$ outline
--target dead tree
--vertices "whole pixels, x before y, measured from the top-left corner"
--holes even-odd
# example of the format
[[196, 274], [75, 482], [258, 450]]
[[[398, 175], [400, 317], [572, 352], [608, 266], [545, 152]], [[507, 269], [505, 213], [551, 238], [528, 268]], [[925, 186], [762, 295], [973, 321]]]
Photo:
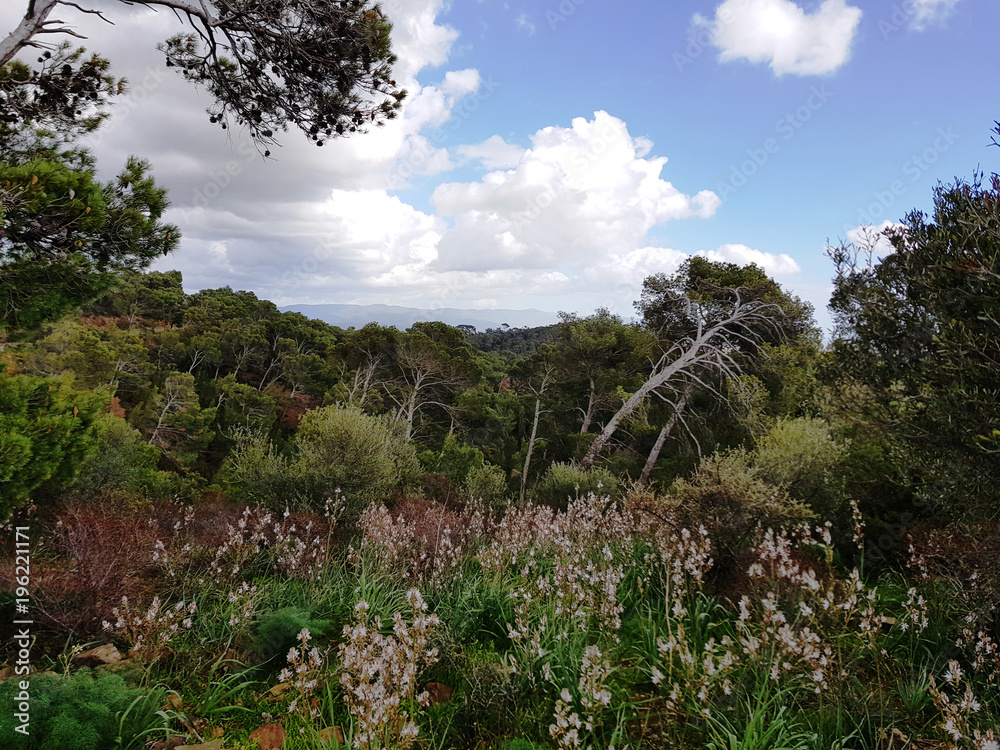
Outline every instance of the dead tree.
[[654, 396], [669, 401], [680, 396], [684, 389], [691, 385], [717, 392], [707, 376], [711, 374], [724, 377], [735, 377], [742, 371], [738, 358], [745, 346], [757, 347], [765, 330], [778, 331], [777, 319], [783, 314], [779, 305], [754, 301], [743, 302], [739, 289], [732, 289], [733, 302], [721, 313], [717, 302], [702, 304], [689, 298], [685, 300], [685, 314], [694, 324], [694, 331], [678, 339], [653, 363], [650, 376], [622, 405], [595, 440], [580, 465], [586, 470], [592, 466], [623, 420], [648, 398]]

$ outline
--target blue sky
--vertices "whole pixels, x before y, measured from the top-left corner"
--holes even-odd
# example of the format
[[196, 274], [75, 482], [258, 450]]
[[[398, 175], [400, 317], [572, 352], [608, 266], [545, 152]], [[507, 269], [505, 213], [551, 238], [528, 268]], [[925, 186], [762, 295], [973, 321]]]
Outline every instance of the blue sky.
[[[628, 316], [646, 274], [670, 271], [695, 252], [733, 262], [760, 262], [782, 285], [812, 302], [824, 326], [832, 269], [823, 252], [827, 242], [856, 237], [858, 225], [898, 220], [911, 209], [930, 210], [934, 185], [998, 168], [1000, 151], [989, 146], [992, 123], [998, 118], [996, 41], [1000, 7], [994, 0], [723, 0], [678, 3], [586, 0], [540, 2], [387, 0], [401, 79], [411, 92], [401, 118], [387, 127], [317, 149], [296, 133], [287, 134], [275, 160], [264, 162], [248, 146], [245, 134], [226, 134], [206, 122], [206, 97], [165, 70], [154, 43], [179, 30], [170, 14], [122, 6], [112, 28], [84, 16], [70, 19], [133, 85], [108, 127], [91, 140], [102, 170], [110, 174], [129, 152], [151, 158], [157, 178], [171, 190], [171, 215], [184, 234], [181, 249], [157, 267], [182, 269], [188, 289], [230, 284], [283, 304], [337, 302], [400, 304], [417, 307], [495, 307], [590, 312], [601, 305]], [[13, 29], [18, 9], [4, 8], [0, 22]]]

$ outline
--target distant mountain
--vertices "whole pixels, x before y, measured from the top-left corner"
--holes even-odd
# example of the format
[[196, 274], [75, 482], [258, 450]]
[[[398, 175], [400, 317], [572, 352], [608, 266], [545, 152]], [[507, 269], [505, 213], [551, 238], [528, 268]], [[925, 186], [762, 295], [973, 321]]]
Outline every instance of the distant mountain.
[[279, 308], [282, 312], [293, 311], [342, 328], [360, 328], [371, 321], [386, 326], [393, 326], [400, 330], [405, 330], [417, 322], [440, 321], [454, 326], [470, 325], [481, 331], [490, 328], [500, 328], [505, 324], [513, 328], [545, 326], [557, 323], [557, 314], [533, 309], [523, 310], [439, 308], [435, 309], [421, 309], [387, 305], [317, 304], [294, 304]]

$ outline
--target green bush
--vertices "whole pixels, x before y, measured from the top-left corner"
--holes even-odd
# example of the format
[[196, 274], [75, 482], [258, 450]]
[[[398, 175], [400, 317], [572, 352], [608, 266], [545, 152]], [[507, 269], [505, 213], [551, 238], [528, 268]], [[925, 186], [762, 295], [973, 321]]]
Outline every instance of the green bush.
[[70, 676], [38, 675], [30, 679], [28, 687], [30, 724], [28, 737], [14, 730], [21, 722], [15, 717], [20, 680], [11, 680], [0, 685], [0, 734], [4, 739], [4, 747], [19, 750], [95, 750], [143, 748], [150, 733], [167, 731], [166, 719], [157, 712], [164, 699], [163, 692], [128, 688], [120, 675], [101, 675], [95, 678], [85, 669]]
[[671, 488], [672, 501], [684, 522], [691, 527], [704, 525], [717, 549], [716, 559], [722, 563], [730, 563], [755, 542], [753, 531], [759, 523], [762, 528], [774, 528], [813, 517], [810, 509], [790, 496], [783, 488], [765, 481], [757, 467], [752, 464], [753, 455], [741, 448], [726, 452], [713, 454], [704, 458], [689, 478], [676, 480]]
[[85, 499], [100, 498], [110, 490], [120, 490], [150, 497], [158, 497], [176, 494], [181, 491], [181, 477], [167, 472], [157, 470], [160, 453], [158, 449], [147, 444], [138, 431], [131, 427], [125, 420], [106, 413], [94, 421], [96, 448], [82, 463], [74, 488]]
[[83, 393], [74, 389], [72, 377], [42, 378], [25, 375], [12, 375], [0, 370], [0, 521], [6, 520], [12, 510], [28, 501], [29, 495], [37, 503], [43, 496], [55, 496], [75, 479], [80, 463], [94, 446], [92, 422], [107, 404], [107, 396], [97, 393]]
[[219, 476], [241, 500], [259, 503], [276, 510], [292, 507], [308, 507], [322, 511], [326, 501], [339, 488], [347, 503], [344, 514], [345, 521], [355, 521], [363, 508], [411, 485], [419, 475], [419, 464], [415, 450], [388, 416], [369, 416], [356, 407], [335, 405], [307, 412], [301, 419], [295, 438], [295, 452], [287, 457], [279, 454], [263, 434], [247, 429], [233, 431], [235, 445], [224, 469]]
[[279, 657], [283, 659], [291, 647], [298, 645], [297, 638], [303, 628], [307, 628], [314, 638], [322, 638], [330, 628], [331, 621], [314, 619], [308, 610], [290, 606], [264, 614], [258, 622], [254, 636], [255, 648], [264, 661]]
[[321, 510], [327, 498], [340, 488], [348, 504], [345, 515], [348, 520], [356, 518], [364, 507], [410, 485], [419, 474], [419, 463], [413, 445], [404, 438], [396, 423], [386, 416], [371, 416], [354, 407], [334, 405], [308, 412], [302, 417], [295, 439], [298, 454], [291, 468], [299, 480], [309, 505]]
[[510, 496], [505, 473], [502, 468], [488, 463], [470, 469], [465, 479], [464, 488], [468, 497], [475, 501], [482, 501], [489, 508], [505, 505], [509, 500]]
[[564, 508], [570, 499], [593, 493], [599, 496], [617, 499], [620, 493], [618, 479], [610, 472], [605, 469], [596, 467], [589, 470], [584, 470], [575, 465], [567, 463], [552, 463], [534, 490], [534, 496], [537, 502], [559, 508]]
[[830, 484], [833, 469], [841, 462], [846, 453], [846, 446], [834, 442], [828, 424], [822, 419], [798, 418], [789, 420], [779, 420], [775, 426], [758, 441], [752, 460], [761, 478], [769, 483], [783, 488], [791, 497], [808, 504], [825, 519], [838, 512], [836, 494]]

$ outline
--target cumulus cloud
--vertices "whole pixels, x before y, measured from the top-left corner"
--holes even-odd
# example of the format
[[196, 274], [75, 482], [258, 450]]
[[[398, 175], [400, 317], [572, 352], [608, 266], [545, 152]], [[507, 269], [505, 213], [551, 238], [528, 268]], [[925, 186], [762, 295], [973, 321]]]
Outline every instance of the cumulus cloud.
[[509, 144], [500, 135], [495, 135], [478, 144], [462, 145], [457, 148], [459, 155], [465, 159], [478, 162], [488, 169], [503, 169], [515, 167], [525, 153], [525, 149], [514, 144]]
[[724, 262], [745, 265], [752, 263], [764, 269], [770, 276], [788, 276], [800, 273], [801, 269], [797, 262], [790, 256], [784, 253], [774, 254], [754, 249], [742, 244], [725, 244], [714, 250], [700, 251], [695, 254], [703, 256], [714, 262]]
[[754, 63], [767, 63], [777, 75], [822, 75], [834, 72], [847, 62], [862, 13], [860, 9], [849, 5], [843, 0], [824, 0], [815, 11], [808, 13], [792, 0], [725, 0], [716, 10], [714, 17], [709, 19], [697, 14], [694, 23], [708, 29], [713, 44], [720, 49], [720, 60], [725, 61], [744, 59]]
[[647, 233], [655, 226], [674, 219], [712, 216], [721, 202], [716, 194], [707, 190], [688, 196], [660, 177], [667, 157], [644, 157], [652, 146], [647, 139], [633, 139], [623, 121], [600, 110], [591, 120], [576, 117], [570, 127], [549, 126], [533, 134], [531, 147], [521, 155], [515, 167], [488, 172], [479, 182], [442, 184], [436, 188], [431, 199], [440, 215], [454, 217], [454, 228], [441, 240], [438, 268], [474, 270], [490, 267], [538, 267], [565, 262], [581, 263], [609, 252], [625, 253], [643, 245]]
[[934, 24], [939, 24], [952, 14], [959, 0], [913, 0], [913, 6], [912, 16], [909, 27], [914, 30], [921, 31]]

